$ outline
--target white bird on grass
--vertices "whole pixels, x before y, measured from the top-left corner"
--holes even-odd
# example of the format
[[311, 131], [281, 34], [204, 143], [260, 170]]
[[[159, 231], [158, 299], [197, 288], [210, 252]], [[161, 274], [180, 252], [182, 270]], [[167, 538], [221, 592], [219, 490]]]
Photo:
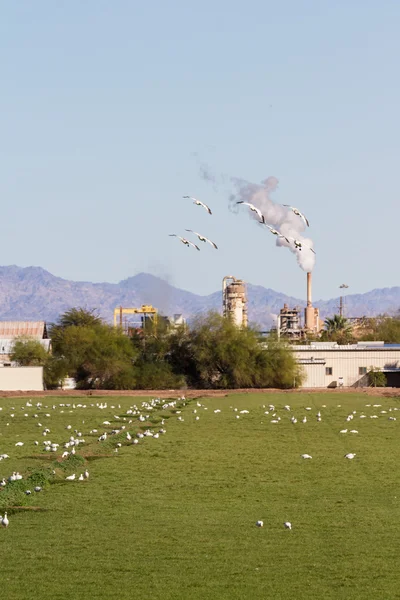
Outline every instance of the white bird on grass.
[[65, 479], [69, 481], [71, 481], [75, 480], [76, 475], [74, 473], [73, 475], [67, 476]]
[[187, 198], [193, 200], [193, 203], [199, 206], [202, 206], [211, 216], [212, 212], [211, 209], [204, 203], [201, 201], [193, 197], [189, 196], [183, 196], [183, 198]]
[[190, 241], [176, 234], [169, 234], [170, 237], [177, 237], [181, 242], [187, 246], [187, 247], [192, 246], [199, 251], [200, 251], [200, 249], [197, 245]]
[[1, 521], [2, 526], [6, 528], [7, 526], [8, 528], [9, 522], [9, 521], [7, 517], [7, 512], [5, 512], [4, 516]]
[[348, 432], [348, 430], [346, 429], [342, 429], [344, 430], [340, 430], [340, 432], [338, 432], [344, 434]]
[[265, 224], [265, 218], [264, 216], [258, 208], [251, 203], [243, 201], [238, 201], [237, 204], [241, 204], [245, 205], [249, 207], [251, 211], [256, 213], [260, 220], [260, 223]]
[[90, 478], [89, 477], [89, 471], [86, 469], [84, 473], [85, 480], [86, 479]]
[[356, 455], [356, 453], [349, 453], [345, 455], [345, 458], [350, 459], [350, 460], [354, 458]]
[[308, 220], [303, 213], [300, 212], [299, 209], [296, 208], [289, 205], [284, 204], [283, 206], [284, 206], [292, 210], [295, 215], [300, 217], [309, 228], [309, 222]]
[[312, 459], [312, 456], [308, 454], [303, 454], [300, 456], [304, 459]]
[[14, 445], [17, 446], [22, 446], [25, 444], [22, 442], [18, 442]]
[[256, 526], [260, 528], [262, 528], [264, 524], [263, 521], [259, 520], [256, 522]]
[[208, 242], [211, 245], [216, 249], [218, 249], [217, 245], [212, 241], [206, 237], [195, 231], [186, 229], [185, 231], [190, 232], [194, 234], [198, 237], [200, 241], [204, 242]]
[[291, 530], [292, 528], [292, 524], [289, 522], [285, 522], [284, 525], [285, 528]]

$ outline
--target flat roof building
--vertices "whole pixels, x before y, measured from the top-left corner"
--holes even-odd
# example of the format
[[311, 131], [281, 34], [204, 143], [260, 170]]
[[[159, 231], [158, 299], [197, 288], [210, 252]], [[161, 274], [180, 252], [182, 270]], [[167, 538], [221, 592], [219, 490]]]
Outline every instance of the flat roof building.
[[382, 342], [360, 342], [356, 344], [339, 345], [335, 342], [311, 342], [310, 344], [300, 345], [293, 345], [292, 348], [298, 363], [302, 366], [305, 373], [305, 378], [302, 387], [309, 388], [350, 387], [369, 386], [368, 372], [373, 368], [385, 373], [388, 387], [400, 387], [400, 344], [386, 344]]

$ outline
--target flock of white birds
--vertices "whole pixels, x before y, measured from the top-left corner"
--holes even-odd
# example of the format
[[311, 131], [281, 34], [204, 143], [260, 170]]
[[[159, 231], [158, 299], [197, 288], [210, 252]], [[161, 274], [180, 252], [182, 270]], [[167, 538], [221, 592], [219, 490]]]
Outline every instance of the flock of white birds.
[[[290, 405], [285, 405], [281, 410], [273, 404], [262, 405], [262, 409], [266, 409], [263, 414], [269, 418], [271, 417], [270, 423], [275, 425], [280, 423], [289, 422], [294, 425], [299, 424], [306, 424], [313, 419], [318, 423], [322, 421], [323, 414], [320, 410], [316, 411], [314, 415], [312, 414], [313, 408], [308, 406], [303, 409], [295, 409], [296, 415], [294, 414]], [[345, 422], [351, 422], [356, 418], [363, 419], [368, 418], [372, 419], [385, 418], [389, 421], [396, 421], [397, 419], [393, 414], [387, 415], [395, 411], [399, 410], [398, 407], [389, 407], [388, 410], [373, 410], [374, 414], [365, 414], [366, 411], [353, 411], [345, 416]], [[240, 419], [242, 415], [247, 415], [251, 412], [245, 409], [241, 410], [230, 405], [230, 410], [232, 410], [236, 419]], [[358, 434], [358, 430], [354, 429], [341, 429], [337, 434]], [[366, 409], [378, 409], [383, 406], [380, 404], [365, 404]], [[344, 455], [345, 459], [352, 460], [358, 455], [354, 452], [349, 452]], [[292, 523], [286, 520], [283, 524], [285, 529], [292, 530]], [[305, 460], [314, 458], [310, 454], [304, 453], [299, 456]], [[264, 525], [264, 520], [258, 520], [255, 525], [261, 529]], [[221, 409], [213, 409], [215, 414], [222, 413]], [[302, 410], [307, 411], [301, 417], [299, 414]], [[339, 403], [336, 408], [343, 408]], [[326, 405], [322, 405], [322, 409], [327, 408]], [[202, 406], [199, 402], [197, 406]], [[203, 407], [206, 411], [208, 407]], [[198, 415], [195, 420], [199, 420]], [[196, 409], [192, 412], [197, 413]]]
[[[124, 445], [136, 445], [145, 438], [157, 439], [167, 431], [164, 427], [147, 426], [152, 419], [153, 411], [171, 410], [178, 422], [185, 422], [181, 409], [187, 405], [186, 398], [183, 396], [175, 400], [164, 400], [157, 398], [144, 402], [139, 406], [133, 403], [123, 415], [114, 414], [121, 406], [110, 405], [106, 402], [88, 404], [76, 403], [62, 403], [43, 406], [42, 402], [34, 403], [30, 400], [20, 407], [24, 417], [31, 420], [33, 431], [39, 431], [44, 438], [40, 452], [53, 452], [59, 462], [65, 461], [85, 447], [84, 435], [92, 437], [89, 441], [101, 444], [117, 435], [123, 434]], [[104, 411], [112, 412], [112, 416], [105, 420], [95, 429], [85, 432], [75, 429], [71, 435], [72, 426], [68, 423], [64, 429], [69, 433], [68, 438], [51, 441], [48, 437], [51, 433], [51, 429], [40, 422], [51, 423], [52, 412], [44, 412], [51, 410], [54, 414], [77, 415], [85, 412], [88, 407]], [[292, 409], [290, 405], [280, 407], [271, 404], [262, 406], [262, 418], [275, 426], [284, 423], [302, 427], [312, 420], [320, 423], [324, 418], [323, 413], [327, 405], [322, 405], [320, 411], [309, 407]], [[351, 412], [343, 417], [346, 423], [353, 423], [355, 419], [373, 419], [384, 418], [389, 422], [397, 421], [393, 413], [399, 409], [393, 406], [384, 411], [381, 404], [365, 404], [365, 410]], [[24, 475], [16, 471], [0, 478], [0, 491], [13, 483], [24, 479]], [[1, 426], [13, 427], [17, 409], [12, 407], [9, 414], [1, 413]], [[259, 412], [259, 408], [251, 411], [230, 406], [229, 410], [235, 419], [245, 418], [252, 412]], [[65, 477], [65, 481], [88, 481], [90, 472], [86, 469], [81, 473], [72, 473]], [[197, 400], [192, 412], [195, 423], [200, 420], [199, 414], [201, 410], [207, 411], [209, 407]], [[13, 446], [19, 448], [30, 445], [40, 446], [39, 441], [17, 441]], [[338, 435], [355, 435], [359, 433], [357, 429], [338, 429]], [[7, 461], [12, 453], [12, 448], [0, 454], [0, 462]], [[0, 516], [0, 524], [6, 528], [10, 524], [6, 511], [4, 516]], [[351, 461], [358, 455], [354, 452], [348, 452], [343, 457]], [[286, 520], [282, 525], [288, 530], [292, 530], [292, 522]], [[299, 456], [305, 460], [314, 459], [311, 455], [305, 452]], [[209, 411], [217, 415], [223, 411], [219, 408], [213, 408]], [[115, 445], [114, 452], [117, 453], [122, 444], [119, 440]], [[255, 525], [261, 529], [265, 523], [259, 519]], [[36, 493], [42, 492], [42, 487], [36, 486], [32, 489]], [[165, 419], [160, 417], [159, 425], [165, 426]], [[24, 493], [29, 496], [33, 492], [28, 488]], [[82, 420], [82, 429], [85, 429], [85, 420]], [[134, 433], [135, 426], [141, 430]], [[16, 438], [21, 435], [15, 430]], [[56, 477], [56, 470], [51, 473]], [[118, 423], [117, 428], [112, 424]]]
[[[109, 407], [107, 402], [86, 404], [78, 403], [61, 403], [50, 406], [38, 401], [35, 405], [31, 399], [20, 408], [25, 418], [34, 418], [33, 427], [38, 428], [45, 440], [43, 440], [41, 452], [52, 452], [59, 455], [58, 460], [61, 462], [79, 453], [79, 446], [84, 447], [85, 441], [83, 432], [75, 428], [74, 435], [70, 435], [67, 440], [52, 441], [47, 439], [51, 431], [49, 427], [45, 427], [40, 421], [46, 419], [47, 423], [52, 416], [50, 412], [42, 412], [50, 409], [56, 413], [69, 415], [90, 408], [96, 407], [99, 411], [121, 409], [121, 405], [113, 405]], [[153, 427], [148, 427], [134, 434], [128, 431], [135, 425], [150, 421], [153, 410], [167, 410], [175, 409], [179, 403], [184, 403], [184, 397], [174, 400], [162, 400], [158, 398], [142, 402], [141, 407], [133, 403], [123, 416], [113, 414], [112, 421], [120, 423], [120, 426], [104, 431], [99, 435], [98, 429], [92, 429], [85, 434], [97, 438], [97, 443], [101, 443], [118, 435], [125, 433], [126, 445], [136, 445], [145, 438], [157, 439], [167, 431], [163, 426], [156, 431]], [[1, 476], [0, 485], [0, 491], [15, 482], [24, 479], [24, 475], [16, 471], [7, 476]], [[81, 474], [73, 473], [65, 477], [65, 481], [88, 481], [90, 472], [86, 469]], [[5, 417], [11, 418], [4, 426], [13, 428], [17, 409], [14, 405], [9, 415], [0, 414]], [[8, 527], [9, 521], [6, 511], [4, 516], [0, 515], [0, 524], [4, 527]], [[10, 458], [11, 450], [6, 453], [0, 454], [0, 462]], [[33, 443], [18, 441], [13, 445], [19, 448]], [[114, 452], [117, 453], [122, 446], [122, 442], [116, 442]], [[100, 426], [112, 426], [111, 421], [105, 419]], [[36, 493], [43, 491], [41, 486], [36, 486], [32, 489]], [[72, 426], [68, 424], [65, 428], [68, 432], [72, 431]], [[32, 494], [32, 490], [28, 489], [24, 493], [28, 496]], [[35, 440], [32, 446], [40, 446], [39, 441]], [[159, 424], [164, 425], [165, 421], [163, 418]], [[51, 473], [56, 477], [56, 470]], [[85, 425], [84, 419], [81, 425]], [[62, 454], [60, 448], [64, 448]], [[0, 411], [4, 410], [0, 406]]]
[[[243, 201], [239, 201], [235, 204], [248, 206], [251, 212], [254, 212], [257, 216], [260, 224], [265, 225], [272, 234], [285, 240], [288, 244], [292, 244], [296, 250], [301, 251], [304, 246], [315, 254], [314, 249], [310, 246], [306, 245], [301, 241], [299, 239], [284, 235], [279, 231], [267, 223], [265, 218], [260, 209], [250, 202]], [[309, 228], [309, 222], [305, 215], [297, 208], [289, 205], [283, 204], [284, 207], [291, 211], [304, 222], [304, 223]], [[192, 233], [197, 237], [199, 241], [208, 243], [216, 249], [219, 247], [215, 243], [205, 236], [191, 229], [187, 229], [184, 231]], [[169, 234], [170, 237], [175, 237], [181, 241], [185, 246], [194, 248], [200, 252], [200, 249], [198, 245], [184, 237], [173, 233], [175, 234]], [[212, 211], [208, 205], [196, 198], [191, 196], [183, 196], [183, 198], [192, 200], [194, 204], [201, 207], [207, 211], [209, 215], [212, 215]]]

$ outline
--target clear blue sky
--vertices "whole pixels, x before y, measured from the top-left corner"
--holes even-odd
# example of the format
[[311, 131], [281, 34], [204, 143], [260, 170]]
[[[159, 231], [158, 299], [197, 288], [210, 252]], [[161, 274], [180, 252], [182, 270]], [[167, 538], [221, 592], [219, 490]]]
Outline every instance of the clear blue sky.
[[[59, 2], [52, 0], [20, 0], [3, 4], [0, 22], [0, 148], [0, 190], [2, 209], [1, 264], [40, 265], [55, 274], [69, 279], [115, 282], [142, 271], [154, 273], [185, 289], [204, 294], [220, 289], [222, 277], [229, 274], [303, 298], [306, 279], [289, 250], [275, 247], [275, 239], [257, 227], [245, 214], [235, 215], [228, 211], [229, 177], [234, 176], [257, 182], [274, 175], [280, 182], [274, 200], [299, 206], [309, 218], [317, 256], [314, 278], [314, 299], [338, 296], [338, 286], [345, 281], [352, 293], [398, 284], [399, 231], [400, 85], [398, 60], [400, 55], [400, 3], [394, 0], [291, 0], [273, 1], [205, 0], [201, 2], [177, 1], [94, 0]], [[190, 227], [214, 239], [221, 249], [189, 250], [167, 234], [182, 231]], [[217, 188], [200, 178], [199, 163], [204, 162], [226, 182]], [[186, 194], [197, 196], [212, 206], [214, 216], [180, 198]]]

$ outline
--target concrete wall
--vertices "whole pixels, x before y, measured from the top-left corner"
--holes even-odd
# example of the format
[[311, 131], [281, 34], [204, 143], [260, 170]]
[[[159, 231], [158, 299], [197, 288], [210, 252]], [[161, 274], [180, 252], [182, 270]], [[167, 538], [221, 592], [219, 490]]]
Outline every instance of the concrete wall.
[[43, 367], [0, 367], [0, 391], [41, 391], [44, 389], [43, 382]]
[[[360, 367], [365, 367], [369, 371], [371, 366], [379, 369], [384, 368], [400, 368], [400, 351], [398, 348], [392, 350], [388, 349], [376, 350], [372, 349], [358, 350], [351, 349], [347, 350], [315, 349], [297, 351], [294, 346], [296, 358], [303, 368], [306, 376], [303, 386], [311, 388], [316, 387], [331, 387], [336, 385], [339, 377], [343, 377], [343, 385], [347, 387], [366, 384], [366, 378], [359, 371]], [[332, 374], [326, 374], [326, 368], [332, 368]]]

